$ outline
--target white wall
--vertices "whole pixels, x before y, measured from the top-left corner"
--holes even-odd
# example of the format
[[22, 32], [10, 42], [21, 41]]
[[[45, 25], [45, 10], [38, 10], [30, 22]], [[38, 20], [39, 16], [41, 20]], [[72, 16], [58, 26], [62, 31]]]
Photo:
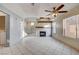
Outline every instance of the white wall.
[[[21, 33], [21, 31], [22, 33], [21, 28], [20, 24], [21, 25], [20, 23], [22, 19], [22, 18], [12, 12], [5, 7], [0, 4], [0, 10], [3, 11], [9, 15], [10, 19], [8, 19], [6, 20], [10, 22], [10, 25], [8, 29], [9, 30], [7, 35], [9, 35], [9, 44], [11, 46], [17, 43], [21, 40], [21, 35], [22, 37]], [[11, 34], [9, 34], [9, 33], [10, 33]]]
[[11, 16], [10, 17], [10, 45], [13, 45], [17, 43], [21, 40], [21, 20], [18, 18]]

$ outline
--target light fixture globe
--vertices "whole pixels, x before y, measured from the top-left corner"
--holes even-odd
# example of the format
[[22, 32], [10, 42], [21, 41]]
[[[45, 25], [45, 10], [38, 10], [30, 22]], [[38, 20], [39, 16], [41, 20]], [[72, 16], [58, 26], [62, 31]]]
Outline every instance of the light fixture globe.
[[34, 22], [31, 22], [31, 26], [34, 26]]

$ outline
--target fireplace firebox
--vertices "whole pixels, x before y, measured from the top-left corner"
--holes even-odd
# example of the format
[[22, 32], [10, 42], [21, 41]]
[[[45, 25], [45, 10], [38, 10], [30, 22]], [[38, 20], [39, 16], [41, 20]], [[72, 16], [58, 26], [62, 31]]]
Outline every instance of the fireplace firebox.
[[45, 37], [46, 35], [46, 31], [40, 31], [40, 37]]

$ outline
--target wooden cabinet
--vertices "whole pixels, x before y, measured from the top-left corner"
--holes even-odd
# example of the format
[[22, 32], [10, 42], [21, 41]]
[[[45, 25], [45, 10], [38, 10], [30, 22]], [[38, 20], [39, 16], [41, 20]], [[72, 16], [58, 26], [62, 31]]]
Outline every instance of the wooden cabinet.
[[6, 32], [0, 32], [0, 45], [5, 45], [6, 43]]
[[0, 16], [0, 30], [5, 30], [5, 16]]
[[2, 44], [2, 46], [6, 45], [6, 38], [5, 25], [5, 16], [0, 16], [0, 47]]

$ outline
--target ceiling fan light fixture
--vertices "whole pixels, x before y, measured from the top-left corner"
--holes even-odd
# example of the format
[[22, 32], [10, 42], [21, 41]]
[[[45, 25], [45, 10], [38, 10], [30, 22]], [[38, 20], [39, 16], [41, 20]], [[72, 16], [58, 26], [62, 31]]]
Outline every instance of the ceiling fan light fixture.
[[61, 5], [57, 7], [53, 7], [53, 10], [45, 10], [45, 12], [49, 12], [51, 13], [46, 16], [52, 15], [50, 16], [56, 17], [58, 15], [56, 14], [63, 13], [67, 13], [69, 11], [64, 11], [60, 10], [64, 7], [64, 4], [61, 4]]
[[31, 22], [31, 26], [34, 26], [34, 22]]
[[58, 14], [57, 13], [53, 13], [52, 16], [56, 17]]

